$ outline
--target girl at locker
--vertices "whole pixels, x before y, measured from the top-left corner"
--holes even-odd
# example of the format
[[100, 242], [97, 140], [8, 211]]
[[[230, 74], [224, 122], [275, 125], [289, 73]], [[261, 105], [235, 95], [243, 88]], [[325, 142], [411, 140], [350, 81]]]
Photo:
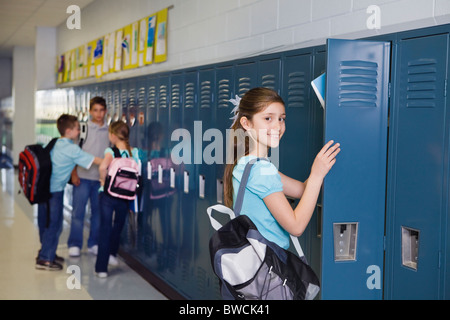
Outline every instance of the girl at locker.
[[[278, 171], [272, 163], [265, 161], [257, 161], [252, 168], [246, 188], [241, 213], [249, 216], [263, 236], [286, 250], [289, 246], [289, 235], [300, 236], [306, 228], [314, 211], [323, 180], [336, 161], [336, 157], [340, 150], [340, 144], [330, 140], [317, 155], [312, 165], [310, 174], [307, 180], [303, 182], [290, 178]], [[269, 148], [277, 148], [286, 129], [285, 124], [286, 113], [283, 100], [275, 91], [265, 88], [252, 88], [242, 98], [232, 101], [236, 106], [233, 124], [231, 128], [235, 131], [243, 131], [248, 138], [237, 135], [237, 142], [233, 137], [233, 163], [227, 164], [224, 174], [224, 198], [226, 206], [233, 207], [233, 203], [236, 198], [245, 165], [253, 158], [268, 158]], [[286, 197], [287, 196], [301, 199], [297, 206], [293, 210]], [[245, 152], [242, 157], [238, 158], [237, 149], [244, 144]]]
[[[115, 265], [119, 264], [116, 257], [119, 248], [121, 232], [124, 226], [130, 205], [130, 200], [127, 200], [113, 197], [103, 190], [108, 167], [114, 158], [114, 151], [109, 147], [104, 152], [105, 156], [99, 167], [100, 181], [100, 192], [99, 196], [100, 210], [100, 223], [98, 245], [98, 252], [95, 267], [95, 272], [98, 277], [104, 278], [108, 276], [107, 270], [108, 264]], [[127, 124], [121, 121], [112, 122], [109, 128], [109, 140], [111, 144], [118, 148], [122, 157], [131, 157], [139, 164], [139, 150], [136, 148], [131, 148], [129, 144], [129, 128]]]

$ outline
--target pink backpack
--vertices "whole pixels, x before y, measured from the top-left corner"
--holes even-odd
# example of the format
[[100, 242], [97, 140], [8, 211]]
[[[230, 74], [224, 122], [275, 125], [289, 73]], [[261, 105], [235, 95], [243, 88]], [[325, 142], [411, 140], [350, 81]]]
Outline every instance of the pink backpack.
[[114, 158], [111, 163], [110, 163], [105, 181], [105, 189], [107, 193], [114, 197], [129, 200], [134, 200], [136, 197], [139, 179], [139, 166], [133, 158], [122, 158], [118, 149], [115, 147], [113, 148], [114, 154]]

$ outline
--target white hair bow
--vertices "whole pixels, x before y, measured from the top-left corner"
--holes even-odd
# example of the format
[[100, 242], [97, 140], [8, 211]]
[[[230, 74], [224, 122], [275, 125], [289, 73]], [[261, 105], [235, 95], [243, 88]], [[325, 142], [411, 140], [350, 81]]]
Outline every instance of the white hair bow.
[[230, 99], [229, 102], [230, 102], [235, 106], [231, 112], [233, 115], [233, 117], [229, 118], [233, 120], [231, 127], [233, 127], [235, 123], [236, 122], [238, 117], [239, 107], [241, 99], [238, 95], [235, 95], [235, 99]]

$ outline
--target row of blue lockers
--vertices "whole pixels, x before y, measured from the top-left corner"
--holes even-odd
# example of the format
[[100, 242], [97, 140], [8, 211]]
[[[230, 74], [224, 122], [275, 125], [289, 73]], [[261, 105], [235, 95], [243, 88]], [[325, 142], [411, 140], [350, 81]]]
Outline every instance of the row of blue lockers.
[[[73, 88], [76, 109], [69, 111], [85, 116], [88, 98], [98, 95], [103, 96], [107, 101], [109, 121], [121, 119], [127, 122], [131, 129], [130, 144], [139, 148], [145, 152], [143, 163], [144, 188], [136, 220], [128, 225], [127, 234], [124, 238], [123, 247], [144, 265], [187, 298], [202, 299], [220, 298], [218, 282], [211, 268], [209, 253], [209, 240], [213, 231], [206, 213], [206, 208], [222, 201], [223, 185], [222, 180], [226, 157], [226, 131], [231, 125], [231, 111], [234, 106], [228, 101], [236, 95], [241, 96], [252, 87], [262, 86], [271, 88], [279, 92], [285, 101], [288, 116], [286, 120], [287, 129], [279, 149], [279, 167], [283, 173], [303, 181], [307, 178], [315, 154], [322, 146], [323, 110], [311, 93], [310, 81], [325, 71], [325, 55], [323, 47], [311, 48], [215, 65], [94, 85]], [[157, 157], [171, 158], [171, 154], [181, 142], [190, 145], [181, 154], [186, 159], [184, 152], [190, 153], [190, 160], [181, 166], [172, 164], [173, 178], [170, 182], [170, 168], [162, 173], [166, 182], [173, 185], [166, 190], [166, 197], [157, 198], [152, 192], [159, 188], [157, 178], [151, 178], [149, 161]], [[307, 256], [312, 252], [308, 248], [315, 244], [316, 253], [320, 251], [317, 234], [317, 225], [311, 228], [312, 242], [306, 235], [301, 239]], [[178, 129], [186, 129], [190, 136], [171, 136]], [[310, 262], [315, 261], [316, 273], [320, 274], [319, 255]], [[218, 129], [212, 139], [208, 133], [210, 129]]]
[[[449, 25], [385, 35], [361, 41], [328, 41], [327, 45], [301, 49], [140, 77], [71, 88], [75, 103], [69, 112], [86, 115], [88, 98], [98, 95], [105, 97], [108, 105], [108, 121], [123, 119], [131, 126], [131, 144], [144, 150], [143, 165], [144, 186], [137, 214], [130, 216], [122, 241], [122, 249], [183, 297], [191, 299], [220, 299], [218, 282], [211, 268], [208, 244], [213, 232], [205, 208], [222, 201], [222, 180], [226, 151], [226, 131], [231, 125], [231, 99], [256, 86], [269, 87], [279, 92], [286, 104], [286, 132], [277, 151], [279, 171], [303, 182], [308, 176], [313, 159], [327, 138], [342, 138], [342, 156], [332, 175], [325, 180], [323, 201], [321, 196], [308, 228], [300, 238], [306, 257], [322, 281], [322, 298], [327, 299], [446, 299], [450, 298], [449, 162], [450, 123], [447, 96], [447, 79], [449, 71]], [[310, 86], [310, 81], [327, 71], [327, 99], [325, 109], [321, 107]], [[178, 165], [171, 163], [171, 155], [181, 142], [189, 142], [179, 156], [187, 156], [191, 161]], [[151, 159], [165, 158], [170, 168], [152, 173]], [[186, 129], [183, 135], [175, 134], [178, 129]], [[217, 128], [222, 138], [211, 133]], [[215, 162], [204, 161], [208, 154]], [[340, 200], [336, 205], [331, 198]], [[376, 144], [376, 151], [369, 147]]]

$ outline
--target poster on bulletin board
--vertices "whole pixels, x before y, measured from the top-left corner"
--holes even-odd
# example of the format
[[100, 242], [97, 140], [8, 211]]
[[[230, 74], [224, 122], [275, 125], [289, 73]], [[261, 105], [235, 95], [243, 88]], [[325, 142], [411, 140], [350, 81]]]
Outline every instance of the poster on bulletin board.
[[154, 60], [156, 63], [163, 62], [167, 60], [167, 16], [168, 8], [162, 10], [157, 13], [157, 25], [156, 29], [155, 48], [155, 55]]
[[131, 57], [131, 47], [132, 29], [132, 25], [127, 25], [129, 26], [124, 27], [123, 31], [122, 46], [123, 49], [122, 54], [122, 69], [125, 70], [130, 69]]
[[122, 69], [122, 65], [123, 45], [123, 29], [122, 29], [115, 31], [115, 45], [114, 64], [114, 71], [116, 72], [121, 70]]
[[141, 67], [155, 63], [163, 62], [167, 60], [167, 35], [168, 7], [156, 13], [134, 22], [120, 29], [88, 42], [57, 57], [56, 76], [58, 84], [94, 77], [99, 78], [109, 73]]
[[103, 37], [96, 40], [96, 43], [94, 51], [94, 57], [95, 71], [95, 75], [98, 79], [99, 78], [103, 75], [103, 67], [102, 69], [103, 63], [103, 49], [104, 39]]

